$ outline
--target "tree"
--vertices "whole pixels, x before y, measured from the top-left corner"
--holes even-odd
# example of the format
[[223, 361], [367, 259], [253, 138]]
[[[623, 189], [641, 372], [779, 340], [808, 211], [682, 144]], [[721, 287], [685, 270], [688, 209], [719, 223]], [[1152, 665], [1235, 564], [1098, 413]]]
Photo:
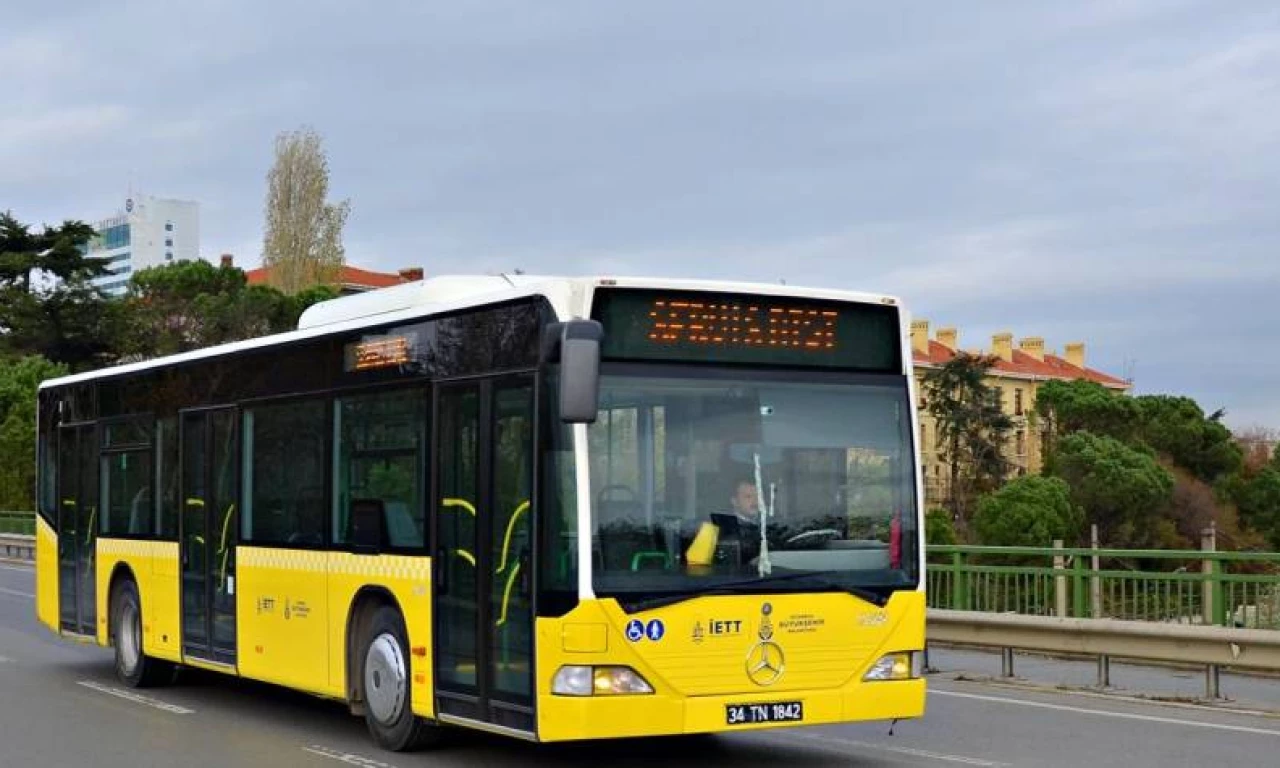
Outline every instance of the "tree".
[[1260, 533], [1266, 536], [1273, 547], [1280, 548], [1280, 470], [1268, 466], [1250, 480], [1243, 481], [1233, 495], [1236, 499], [1242, 521]]
[[1135, 398], [1141, 419], [1138, 437], [1157, 452], [1166, 456], [1175, 464], [1186, 469], [1205, 482], [1214, 483], [1238, 471], [1243, 463], [1242, 451], [1228, 428], [1221, 423], [1222, 412], [1207, 416], [1194, 400], [1186, 397], [1162, 395], [1147, 395]]
[[127, 351], [131, 358], [138, 359], [173, 354], [218, 344], [292, 330], [301, 312], [313, 302], [335, 296], [336, 292], [327, 287], [309, 289], [290, 297], [269, 286], [248, 285], [244, 271], [234, 266], [215, 266], [202, 260], [176, 262], [139, 271], [133, 278], [125, 302], [132, 327]]
[[944, 364], [927, 372], [922, 380], [928, 411], [934, 418], [937, 432], [943, 446], [941, 458], [949, 466], [950, 482], [948, 505], [955, 520], [963, 524], [967, 517], [971, 499], [979, 493], [996, 488], [1005, 480], [1009, 467], [1002, 451], [1013, 424], [1001, 407], [998, 389], [985, 385], [985, 378], [997, 359], [960, 353]]
[[36, 395], [39, 384], [44, 380], [67, 374], [67, 366], [52, 363], [39, 356], [28, 356], [0, 364], [0, 456], [5, 457], [0, 463], [0, 509], [17, 510], [34, 510], [36, 423]]
[[1086, 522], [1097, 524], [1103, 540], [1114, 546], [1140, 546], [1152, 544], [1159, 539], [1161, 514], [1170, 502], [1174, 480], [1150, 453], [1127, 446], [1114, 438], [1079, 431], [1061, 439], [1056, 450], [1054, 472], [1070, 486], [1072, 501], [1085, 510]]
[[1083, 513], [1071, 501], [1070, 489], [1064, 481], [1058, 478], [1035, 476], [1027, 476], [1013, 480], [996, 491], [986, 494], [979, 500], [973, 523], [980, 542], [984, 545], [1042, 547], [1048, 546], [1057, 538], [1073, 543], [1080, 534], [1083, 523]]
[[[93, 228], [79, 221], [67, 221], [57, 227], [45, 226], [39, 234], [7, 212], [0, 215], [0, 351], [11, 356], [39, 355], [53, 361], [67, 363], [74, 371], [95, 368], [113, 361], [119, 336], [119, 317], [117, 311], [89, 281], [106, 272], [102, 261], [85, 257], [83, 247], [94, 234]], [[32, 274], [42, 272], [54, 279], [50, 287], [32, 283]]]
[[8, 331], [0, 339], [0, 351], [12, 356], [39, 355], [51, 361], [66, 364], [74, 372], [91, 370], [111, 364], [118, 358], [124, 325], [120, 303], [105, 298], [94, 286], [80, 278], [37, 292], [12, 291], [0, 305], [0, 326]]
[[350, 211], [350, 204], [346, 200], [332, 204], [327, 202], [329, 179], [328, 163], [320, 136], [309, 128], [277, 135], [275, 150], [275, 161], [267, 177], [268, 186], [265, 209], [266, 220], [263, 259], [264, 266], [268, 267], [272, 285], [291, 295], [308, 286], [333, 283], [344, 261], [342, 231]]
[[930, 544], [953, 545], [957, 543], [957, 537], [951, 516], [945, 509], [935, 508], [927, 510], [925, 518], [925, 526], [926, 542]]
[[1134, 400], [1110, 390], [1097, 383], [1084, 380], [1052, 380], [1043, 384], [1037, 392], [1035, 408], [1049, 436], [1049, 442], [1044, 447], [1045, 455], [1051, 460], [1054, 440], [1059, 436], [1083, 430], [1098, 434], [1105, 434], [1127, 442], [1132, 440], [1140, 421], [1139, 409]]
[[33, 271], [44, 271], [62, 281], [85, 280], [106, 274], [106, 266], [101, 260], [86, 258], [83, 247], [95, 233], [92, 227], [82, 222], [69, 220], [57, 227], [44, 226], [40, 233], [33, 233], [30, 226], [22, 223], [7, 211], [0, 214], [0, 291], [11, 288], [27, 292], [32, 290], [31, 278]]
[[1247, 476], [1252, 477], [1275, 460], [1274, 450], [1280, 445], [1280, 431], [1259, 425], [1254, 425], [1235, 432], [1235, 439], [1242, 452], [1242, 470]]

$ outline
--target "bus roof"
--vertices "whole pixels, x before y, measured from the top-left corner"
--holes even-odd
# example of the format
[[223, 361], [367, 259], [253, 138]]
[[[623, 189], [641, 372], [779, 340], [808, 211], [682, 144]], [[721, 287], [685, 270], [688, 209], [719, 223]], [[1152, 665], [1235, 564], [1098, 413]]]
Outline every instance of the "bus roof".
[[321, 302], [303, 311], [296, 330], [244, 340], [47, 380], [39, 386], [43, 389], [140, 372], [146, 370], [356, 330], [372, 325], [385, 325], [537, 295], [547, 298], [559, 317], [586, 316], [593, 291], [598, 287], [665, 288], [822, 299], [901, 306], [898, 299], [888, 295], [776, 284], [660, 278], [615, 277], [565, 277], [501, 274], [497, 275], [445, 275]]

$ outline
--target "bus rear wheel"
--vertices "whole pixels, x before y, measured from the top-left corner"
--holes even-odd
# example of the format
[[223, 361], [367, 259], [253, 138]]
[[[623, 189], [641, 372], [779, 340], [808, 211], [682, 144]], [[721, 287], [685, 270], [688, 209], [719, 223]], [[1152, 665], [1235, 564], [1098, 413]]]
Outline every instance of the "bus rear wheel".
[[140, 601], [136, 584], [131, 578], [125, 578], [115, 587], [110, 604], [111, 608], [110, 621], [111, 639], [115, 652], [115, 667], [117, 676], [124, 685], [135, 688], [153, 687], [172, 680], [174, 668], [170, 663], [149, 657], [144, 653]]
[[364, 697], [365, 718], [371, 734], [380, 747], [393, 751], [409, 751], [436, 741], [438, 727], [425, 722], [412, 712], [410, 655], [404, 623], [398, 611], [389, 606], [384, 605], [377, 608], [362, 647], [361, 675]]

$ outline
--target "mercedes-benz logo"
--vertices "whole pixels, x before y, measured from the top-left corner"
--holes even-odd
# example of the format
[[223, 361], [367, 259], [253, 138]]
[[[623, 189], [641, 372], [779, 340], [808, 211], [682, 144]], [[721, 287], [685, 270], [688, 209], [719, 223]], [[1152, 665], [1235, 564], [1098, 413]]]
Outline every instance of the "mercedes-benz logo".
[[767, 686], [773, 684], [782, 676], [785, 665], [785, 657], [782, 649], [777, 643], [770, 640], [762, 640], [754, 645], [748, 652], [746, 660], [746, 671], [750, 680], [760, 686]]

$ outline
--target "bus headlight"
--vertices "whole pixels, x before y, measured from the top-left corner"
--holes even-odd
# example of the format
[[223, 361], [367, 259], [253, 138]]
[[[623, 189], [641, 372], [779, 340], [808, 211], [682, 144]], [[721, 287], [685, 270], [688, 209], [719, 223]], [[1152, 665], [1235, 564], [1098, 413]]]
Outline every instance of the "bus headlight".
[[897, 652], [888, 654], [880, 658], [868, 671], [864, 676], [863, 681], [893, 681], [914, 679], [922, 676], [923, 666], [923, 653], [914, 652]]
[[559, 695], [581, 696], [602, 695], [627, 695], [650, 694], [654, 692], [652, 686], [640, 675], [628, 666], [602, 666], [568, 665], [560, 668], [555, 675], [552, 682], [552, 693]]

